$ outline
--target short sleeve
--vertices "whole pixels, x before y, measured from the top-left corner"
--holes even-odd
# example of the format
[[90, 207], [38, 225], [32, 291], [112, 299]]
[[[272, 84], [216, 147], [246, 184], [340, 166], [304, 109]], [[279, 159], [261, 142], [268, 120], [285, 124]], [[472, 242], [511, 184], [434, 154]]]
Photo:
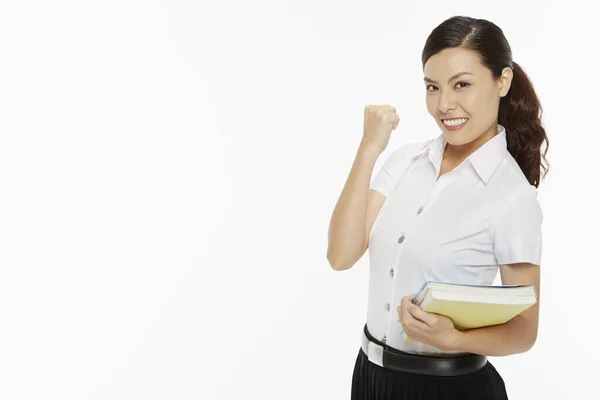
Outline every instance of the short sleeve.
[[416, 155], [427, 145], [433, 141], [431, 139], [423, 142], [413, 142], [406, 144], [395, 150], [391, 153], [377, 172], [372, 180], [370, 184], [370, 189], [377, 191], [387, 197], [390, 195], [395, 185], [405, 172]]
[[525, 190], [521, 190], [511, 199], [506, 207], [495, 219], [492, 229], [492, 241], [496, 258], [499, 265], [526, 262], [541, 265], [542, 241], [542, 228], [543, 214], [537, 199], [537, 189], [530, 184]]
[[370, 186], [370, 188], [382, 194], [388, 198], [392, 188], [392, 183], [394, 172], [397, 168], [395, 167], [401, 162], [404, 157], [404, 147], [396, 150], [390, 154], [372, 180]]

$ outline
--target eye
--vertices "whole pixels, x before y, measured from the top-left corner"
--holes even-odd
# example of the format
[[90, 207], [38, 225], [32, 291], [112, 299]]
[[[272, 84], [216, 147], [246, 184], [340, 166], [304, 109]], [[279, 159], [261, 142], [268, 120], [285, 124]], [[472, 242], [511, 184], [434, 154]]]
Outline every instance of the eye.
[[[427, 85], [426, 88], [427, 92], [432, 92], [438, 88], [434, 85]], [[460, 89], [470, 86], [470, 84], [466, 82], [462, 81], [460, 82], [459, 82], [455, 85], [462, 85], [464, 86], [459, 86]], [[431, 91], [430, 88], [433, 88]]]

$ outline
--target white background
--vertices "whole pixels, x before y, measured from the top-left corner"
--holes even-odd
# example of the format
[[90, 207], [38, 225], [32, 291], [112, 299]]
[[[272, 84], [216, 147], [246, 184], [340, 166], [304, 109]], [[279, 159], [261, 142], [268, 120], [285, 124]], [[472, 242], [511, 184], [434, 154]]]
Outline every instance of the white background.
[[441, 133], [426, 110], [420, 55], [427, 36], [435, 26], [454, 14], [490, 19], [503, 29], [512, 47], [514, 59], [529, 73], [544, 107], [544, 121], [550, 141], [550, 173], [538, 191], [544, 213], [540, 332], [536, 346], [528, 353], [491, 360], [506, 381], [510, 399], [598, 398], [598, 322], [590, 306], [596, 304], [598, 203], [596, 181], [598, 145], [597, 24], [589, 2], [527, 2], [283, 1], [2, 1], [0, 21], [0, 399], [349, 399], [351, 377], [366, 316], [368, 267], [366, 254], [352, 269], [336, 273], [326, 261], [328, 221], [349, 172], [361, 137], [365, 104], [392, 104], [402, 119], [375, 168], [399, 145], [434, 137]]

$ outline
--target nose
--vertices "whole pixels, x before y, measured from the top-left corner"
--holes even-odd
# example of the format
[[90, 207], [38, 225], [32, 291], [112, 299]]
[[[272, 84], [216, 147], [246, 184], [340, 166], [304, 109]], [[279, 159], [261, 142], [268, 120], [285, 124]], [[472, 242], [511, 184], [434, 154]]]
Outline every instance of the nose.
[[439, 99], [439, 105], [438, 107], [442, 114], [445, 114], [449, 113], [447, 112], [456, 108], [456, 102], [452, 92], [447, 93], [441, 92]]

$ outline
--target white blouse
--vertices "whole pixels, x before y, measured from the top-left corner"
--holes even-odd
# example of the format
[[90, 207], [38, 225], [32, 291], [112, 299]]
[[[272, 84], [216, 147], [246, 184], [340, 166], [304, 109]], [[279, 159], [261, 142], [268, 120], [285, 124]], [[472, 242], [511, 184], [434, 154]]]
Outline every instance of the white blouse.
[[541, 227], [543, 216], [537, 198], [537, 189], [527, 181], [519, 166], [507, 149], [505, 128], [498, 124], [498, 133], [465, 159], [460, 165], [437, 180], [446, 143], [444, 135], [423, 142], [407, 144], [392, 152], [371, 182], [370, 188], [385, 195], [386, 199], [371, 231], [369, 249], [369, 276], [367, 326], [374, 337], [392, 347], [406, 352], [427, 354], [452, 353], [418, 342], [406, 342], [401, 338], [402, 327], [398, 319], [397, 309], [403, 296], [416, 293], [426, 280], [474, 284], [493, 284], [500, 264], [527, 262], [540, 265], [542, 248]]

